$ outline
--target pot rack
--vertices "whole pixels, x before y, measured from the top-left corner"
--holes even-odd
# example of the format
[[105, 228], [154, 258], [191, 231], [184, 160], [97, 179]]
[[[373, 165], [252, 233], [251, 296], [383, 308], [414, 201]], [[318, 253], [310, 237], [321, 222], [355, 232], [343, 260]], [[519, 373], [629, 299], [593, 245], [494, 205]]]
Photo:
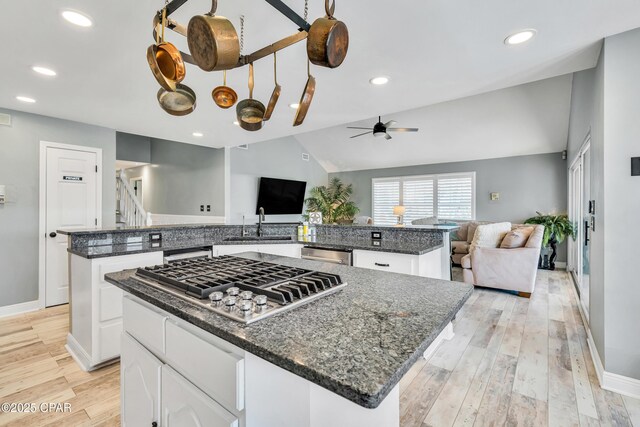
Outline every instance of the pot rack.
[[[232, 69], [244, 66], [271, 55], [281, 50], [308, 38], [308, 32], [311, 26], [307, 21], [293, 10], [281, 0], [264, 0], [276, 9], [280, 13], [298, 26], [298, 32], [275, 42], [256, 51], [247, 55], [240, 55], [238, 62]], [[166, 28], [167, 28], [185, 37], [187, 36], [187, 27], [168, 17], [189, 0], [174, 0], [165, 5], [166, 15]], [[153, 40], [156, 40], [157, 35], [162, 26], [162, 10], [158, 10], [154, 18]], [[190, 54], [180, 51], [183, 61], [194, 65], [198, 65]]]

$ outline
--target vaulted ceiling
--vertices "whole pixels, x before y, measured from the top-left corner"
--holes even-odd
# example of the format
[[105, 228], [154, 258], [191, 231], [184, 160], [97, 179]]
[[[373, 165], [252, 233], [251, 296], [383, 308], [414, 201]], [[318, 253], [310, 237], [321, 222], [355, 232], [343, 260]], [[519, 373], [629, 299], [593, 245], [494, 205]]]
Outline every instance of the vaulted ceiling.
[[[185, 82], [199, 94], [196, 112], [186, 117], [170, 117], [159, 108], [156, 101], [157, 84], [148, 68], [144, 54], [151, 41], [151, 18], [164, 3], [160, 0], [52, 0], [39, 2], [21, 1], [3, 2], [0, 37], [3, 42], [3, 60], [0, 69], [0, 106], [108, 127], [126, 132], [215, 147], [239, 145], [323, 129], [364, 120], [564, 74], [594, 66], [601, 38], [640, 26], [640, 2], [633, 0], [544, 0], [518, 3], [510, 0], [393, 2], [374, 0], [356, 2], [337, 0], [336, 16], [349, 24], [351, 43], [347, 61], [335, 70], [311, 67], [317, 79], [316, 95], [305, 124], [293, 129], [293, 111], [287, 104], [298, 101], [307, 77], [304, 42], [283, 52], [278, 58], [282, 97], [272, 119], [261, 132], [249, 133], [234, 125], [234, 110], [219, 110], [210, 99], [211, 89], [222, 82], [221, 73], [207, 73], [189, 65]], [[218, 11], [239, 26], [239, 15], [246, 15], [246, 53], [296, 31], [294, 25], [261, 0], [220, 0]], [[256, 97], [266, 103], [273, 87], [272, 63], [266, 59], [256, 64]], [[74, 28], [59, 17], [63, 8], [79, 9], [92, 17], [95, 25], [88, 29]], [[537, 37], [525, 45], [506, 47], [504, 37], [522, 28], [537, 28]], [[190, 0], [174, 17], [185, 24], [192, 15], [208, 11], [210, 4], [204, 0]], [[241, 99], [247, 97], [247, 68], [229, 72], [229, 84], [236, 89]], [[59, 75], [47, 79], [30, 71], [34, 64], [54, 68]], [[392, 79], [386, 86], [376, 87], [369, 84], [370, 77], [386, 74]], [[323, 1], [311, 0], [310, 19], [323, 15]], [[285, 0], [294, 9], [302, 14], [304, 0]], [[25, 104], [14, 99], [18, 94], [36, 98], [36, 104]], [[334, 133], [331, 137], [351, 145], [348, 133]], [[171, 34], [171, 40], [186, 50], [186, 40]], [[402, 125], [415, 125], [408, 114]], [[204, 133], [201, 139], [191, 135], [196, 131]]]

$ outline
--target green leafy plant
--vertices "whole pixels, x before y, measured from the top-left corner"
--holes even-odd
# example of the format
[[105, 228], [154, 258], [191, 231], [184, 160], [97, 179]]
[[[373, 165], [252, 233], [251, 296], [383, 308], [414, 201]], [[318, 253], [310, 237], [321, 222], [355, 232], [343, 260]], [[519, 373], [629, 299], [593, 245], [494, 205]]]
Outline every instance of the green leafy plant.
[[310, 190], [310, 197], [305, 200], [307, 207], [307, 214], [310, 212], [321, 212], [322, 214], [324, 223], [332, 224], [340, 222], [352, 221], [355, 216], [359, 211], [359, 209], [354, 202], [350, 200], [353, 192], [352, 184], [345, 185], [339, 178], [335, 177], [330, 182], [328, 186], [319, 186], [315, 187]]
[[568, 218], [567, 214], [543, 214], [539, 212], [535, 212], [539, 215], [530, 218], [525, 221], [526, 224], [535, 224], [544, 225], [545, 229], [543, 239], [542, 246], [546, 248], [551, 240], [555, 239], [557, 243], [562, 243], [567, 236], [574, 236], [575, 232], [575, 228], [571, 221]]

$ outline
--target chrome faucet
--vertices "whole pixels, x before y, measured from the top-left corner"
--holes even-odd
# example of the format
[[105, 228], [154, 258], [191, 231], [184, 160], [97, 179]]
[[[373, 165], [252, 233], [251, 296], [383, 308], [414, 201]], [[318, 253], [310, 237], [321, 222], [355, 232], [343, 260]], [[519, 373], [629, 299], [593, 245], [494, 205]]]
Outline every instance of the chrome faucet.
[[242, 224], [241, 235], [242, 237], [246, 237], [248, 234], [245, 228], [245, 217], [243, 214], [242, 219]]
[[264, 209], [265, 208], [261, 207], [259, 209], [259, 220], [258, 224], [257, 233], [258, 237], [261, 237], [262, 235], [262, 223], [265, 219], [265, 214]]

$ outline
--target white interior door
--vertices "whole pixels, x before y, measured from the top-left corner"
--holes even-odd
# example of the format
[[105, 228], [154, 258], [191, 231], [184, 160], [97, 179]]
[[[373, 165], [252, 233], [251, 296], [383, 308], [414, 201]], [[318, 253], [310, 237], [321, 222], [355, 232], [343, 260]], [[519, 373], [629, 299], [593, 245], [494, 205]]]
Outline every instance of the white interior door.
[[93, 227], [97, 225], [98, 212], [97, 163], [97, 152], [89, 151], [51, 147], [46, 147], [45, 174], [46, 178], [45, 189], [45, 240], [45, 306], [51, 306], [67, 303], [69, 282], [68, 269], [67, 235], [57, 235], [56, 230], [63, 228], [68, 229]]

